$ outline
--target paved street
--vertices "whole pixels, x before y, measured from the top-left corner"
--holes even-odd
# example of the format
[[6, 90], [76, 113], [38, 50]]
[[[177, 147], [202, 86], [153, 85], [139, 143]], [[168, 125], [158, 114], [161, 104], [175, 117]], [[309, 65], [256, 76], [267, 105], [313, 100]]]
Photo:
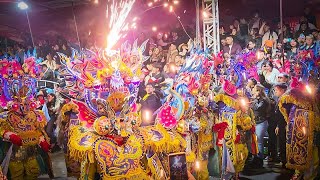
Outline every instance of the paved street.
[[[293, 172], [291, 172], [287, 170], [282, 170], [280, 165], [277, 166], [273, 164], [268, 164], [266, 161], [264, 164], [264, 168], [254, 170], [246, 171], [242, 173], [240, 179], [243, 180], [289, 180], [292, 173]], [[53, 161], [53, 167], [55, 176], [57, 180], [75, 180], [75, 178], [67, 178], [67, 173], [64, 161], [64, 157], [63, 152], [53, 153], [51, 158]], [[46, 174], [46, 176], [42, 176], [38, 179], [43, 180], [49, 180], [49, 178]]]

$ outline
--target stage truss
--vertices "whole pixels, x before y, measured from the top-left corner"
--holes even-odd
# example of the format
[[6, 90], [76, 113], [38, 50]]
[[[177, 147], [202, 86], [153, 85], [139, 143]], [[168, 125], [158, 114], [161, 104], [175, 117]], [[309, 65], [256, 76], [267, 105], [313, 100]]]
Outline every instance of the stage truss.
[[208, 48], [208, 49], [212, 50], [212, 52], [216, 54], [220, 52], [220, 46], [219, 27], [219, 17], [218, 4], [218, 0], [203, 0], [202, 3], [203, 11], [205, 14], [205, 16], [203, 16], [203, 34], [204, 48]]

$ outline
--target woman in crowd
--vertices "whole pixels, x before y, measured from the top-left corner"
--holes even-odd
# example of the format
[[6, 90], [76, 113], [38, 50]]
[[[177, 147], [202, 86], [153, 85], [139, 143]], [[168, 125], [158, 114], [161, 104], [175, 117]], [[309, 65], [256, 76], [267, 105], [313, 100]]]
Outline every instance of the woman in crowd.
[[276, 69], [271, 61], [267, 61], [263, 63], [263, 72], [262, 72], [266, 82], [267, 82], [267, 83], [272, 85], [277, 83], [277, 78], [280, 73], [279, 70]]
[[291, 34], [290, 28], [288, 24], [284, 24], [283, 26], [283, 30], [281, 31], [280, 22], [278, 25], [279, 29], [278, 27], [278, 36], [280, 37], [282, 36], [282, 32], [283, 32], [283, 38], [289, 38], [293, 37], [292, 32]]
[[250, 80], [249, 78], [245, 88], [245, 94], [248, 98], [252, 98], [253, 94], [253, 90], [255, 86], [257, 83], [256, 79], [252, 78], [250, 78]]
[[43, 62], [42, 63], [42, 64], [46, 64], [48, 68], [52, 70], [53, 71], [55, 71], [57, 69], [57, 65], [54, 59], [53, 58], [51, 53], [50, 53], [46, 56], [46, 60]]
[[249, 39], [257, 41], [256, 42], [256, 47], [260, 48], [262, 43], [262, 39], [260, 35], [259, 34], [259, 30], [257, 28], [253, 28], [250, 30]]
[[[50, 117], [50, 121], [47, 124], [46, 131], [48, 135], [50, 138], [51, 142], [51, 146], [54, 147], [59, 147], [57, 146], [56, 145], [56, 137], [54, 132], [56, 127], [56, 124], [57, 116], [59, 112], [59, 107], [60, 107], [58, 102], [57, 99], [56, 95], [53, 93], [49, 93], [47, 96], [47, 101], [46, 105], [48, 109], [48, 113]], [[54, 148], [53, 151], [55, 150]]]
[[267, 42], [270, 41], [274, 44], [271, 45], [271, 48], [275, 48], [276, 43], [278, 39], [278, 35], [273, 31], [271, 29], [270, 24], [266, 23], [267, 22], [264, 22], [261, 27], [259, 31], [259, 33], [262, 37], [262, 46], [261, 46], [262, 48], [266, 46], [269, 46]]
[[253, 99], [254, 99], [251, 104], [251, 107], [254, 113], [255, 120], [256, 126], [256, 131], [258, 146], [258, 150], [259, 152], [257, 156], [255, 156], [251, 164], [253, 168], [259, 168], [263, 167], [264, 151], [264, 137], [266, 133], [268, 127], [268, 123], [267, 118], [270, 107], [270, 101], [268, 97], [266, 96], [265, 89], [262, 85], [258, 84], [254, 87], [253, 94]]
[[298, 45], [297, 40], [293, 39], [290, 39], [290, 48], [287, 52], [287, 58], [292, 59], [290, 58], [295, 57], [298, 53]]
[[300, 25], [300, 27], [298, 31], [296, 32], [295, 37], [297, 38], [302, 34], [305, 36], [309, 35], [311, 32], [309, 26], [307, 22], [302, 22]]

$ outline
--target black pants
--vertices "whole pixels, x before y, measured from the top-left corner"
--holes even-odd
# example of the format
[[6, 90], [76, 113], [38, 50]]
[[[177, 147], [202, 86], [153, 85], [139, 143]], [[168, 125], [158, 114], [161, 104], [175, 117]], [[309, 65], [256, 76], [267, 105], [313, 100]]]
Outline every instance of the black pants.
[[272, 120], [269, 120], [268, 123], [269, 123], [268, 130], [269, 139], [268, 140], [268, 147], [269, 153], [268, 153], [271, 158], [276, 158], [277, 156], [277, 137], [275, 133], [276, 126], [277, 126], [276, 122], [275, 122], [272, 117]]
[[55, 144], [57, 140], [57, 138], [56, 138], [54, 133], [56, 126], [56, 124], [55, 123], [57, 118], [56, 115], [50, 115], [50, 120], [47, 124], [46, 128], [46, 132], [50, 139], [50, 143], [53, 144]]
[[280, 126], [279, 129], [279, 135], [278, 133], [279, 139], [278, 137], [279, 142], [279, 146], [280, 158], [281, 162], [285, 164], [287, 162], [286, 159], [286, 130], [285, 126]]

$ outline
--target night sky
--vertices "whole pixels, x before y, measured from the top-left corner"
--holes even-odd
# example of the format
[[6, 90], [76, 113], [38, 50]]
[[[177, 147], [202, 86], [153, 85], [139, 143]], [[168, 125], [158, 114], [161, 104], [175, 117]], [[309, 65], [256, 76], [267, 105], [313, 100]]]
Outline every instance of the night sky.
[[[61, 34], [75, 40], [75, 27], [73, 19], [71, 7], [59, 8], [51, 7], [49, 10], [36, 4], [39, 2], [51, 1], [49, 0], [32, 0], [32, 2], [29, 14], [32, 28], [36, 37], [41, 37], [54, 36], [54, 34]], [[235, 18], [239, 18], [243, 17], [248, 18], [254, 10], [259, 10], [263, 17], [271, 21], [276, 22], [279, 18], [279, 0], [221, 0], [219, 3], [220, 18], [221, 24], [229, 24]], [[99, 5], [94, 5], [86, 0], [87, 4], [76, 6], [75, 11], [80, 34], [83, 37], [87, 36], [89, 33], [97, 35], [99, 37], [107, 32], [106, 26], [107, 22], [105, 15], [106, 3], [101, 0]], [[5, 27], [15, 30], [16, 34], [21, 31], [28, 32], [28, 26], [25, 13], [18, 9], [14, 3], [7, 3], [11, 0], [0, 0], [0, 35], [7, 35], [8, 31], [2, 29]], [[176, 27], [179, 23], [176, 17], [165, 8], [159, 7], [142, 14], [138, 23], [138, 31], [149, 31], [153, 25], [163, 29], [172, 28]], [[195, 26], [195, 4], [194, 0], [181, 0], [175, 9], [177, 16], [179, 16], [184, 26]], [[307, 4], [307, 0], [283, 0], [284, 4], [284, 17], [299, 17], [303, 12], [303, 7]], [[128, 20], [140, 14], [148, 8], [146, 0], [137, 0], [134, 8]]]

